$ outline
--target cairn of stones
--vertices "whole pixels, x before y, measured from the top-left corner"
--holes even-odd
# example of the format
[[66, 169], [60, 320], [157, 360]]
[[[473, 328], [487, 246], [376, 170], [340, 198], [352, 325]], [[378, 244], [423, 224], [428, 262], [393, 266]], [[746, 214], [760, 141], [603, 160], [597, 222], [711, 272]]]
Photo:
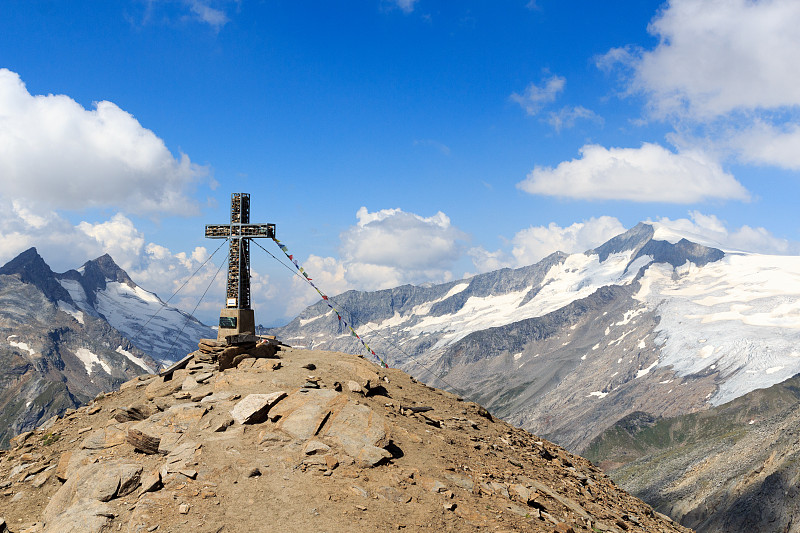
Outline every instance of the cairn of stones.
[[199, 339], [198, 350], [189, 354], [198, 363], [217, 365], [218, 370], [222, 371], [229, 368], [237, 367], [242, 360], [249, 358], [275, 358], [280, 344], [272, 337], [259, 337], [251, 334], [230, 335], [223, 341], [215, 339]]

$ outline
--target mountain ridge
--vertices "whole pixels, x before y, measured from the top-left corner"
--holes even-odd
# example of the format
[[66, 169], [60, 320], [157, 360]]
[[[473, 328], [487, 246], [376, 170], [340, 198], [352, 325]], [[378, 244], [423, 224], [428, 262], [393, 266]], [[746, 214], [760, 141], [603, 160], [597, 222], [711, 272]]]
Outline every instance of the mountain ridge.
[[[429, 287], [406, 286], [374, 292], [349, 291], [331, 299], [343, 316], [385, 360], [430, 383], [450, 387], [486, 403], [487, 408], [578, 453], [603, 430], [631, 412], [646, 411], [657, 417], [710, 408], [759, 387], [767, 387], [800, 372], [800, 360], [792, 354], [800, 335], [791, 325], [791, 308], [782, 304], [787, 297], [800, 299], [800, 258], [726, 252], [688, 239], [657, 224], [641, 223], [595, 248], [579, 254], [554, 253], [538, 263], [517, 269], [504, 269]], [[360, 352], [362, 348], [322, 301], [305, 309], [293, 322], [270, 331], [292, 345]], [[546, 325], [547, 337], [534, 334]]]

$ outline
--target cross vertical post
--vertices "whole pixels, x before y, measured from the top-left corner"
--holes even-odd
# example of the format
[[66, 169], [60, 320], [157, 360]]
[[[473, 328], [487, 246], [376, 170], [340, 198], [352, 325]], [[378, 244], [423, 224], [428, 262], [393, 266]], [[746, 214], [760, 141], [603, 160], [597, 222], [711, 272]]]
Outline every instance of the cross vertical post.
[[205, 236], [209, 238], [226, 238], [230, 240], [225, 307], [221, 310], [218, 334], [218, 340], [224, 340], [226, 336], [247, 332], [255, 333], [255, 322], [254, 313], [251, 307], [249, 240], [253, 238], [275, 238], [275, 224], [250, 224], [250, 195], [246, 193], [233, 193], [231, 197], [231, 206], [230, 225], [205, 225]]

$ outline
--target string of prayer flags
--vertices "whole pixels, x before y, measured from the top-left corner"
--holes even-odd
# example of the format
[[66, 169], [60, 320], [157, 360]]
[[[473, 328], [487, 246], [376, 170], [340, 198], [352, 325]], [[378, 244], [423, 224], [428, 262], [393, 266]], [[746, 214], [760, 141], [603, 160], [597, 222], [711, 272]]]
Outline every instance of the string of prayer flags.
[[293, 254], [290, 254], [288, 248], [273, 236], [272, 238], [282, 251], [297, 269], [299, 273], [303, 275], [306, 280], [317, 292], [323, 300], [335, 313], [340, 323], [349, 329], [352, 336], [357, 338], [365, 348], [367, 352], [378, 359], [382, 367], [388, 368], [388, 364], [373, 350], [369, 346], [357, 333], [353, 327], [344, 320], [340, 313], [331, 303], [329, 297], [320, 290], [314, 283], [302, 266], [294, 259]]

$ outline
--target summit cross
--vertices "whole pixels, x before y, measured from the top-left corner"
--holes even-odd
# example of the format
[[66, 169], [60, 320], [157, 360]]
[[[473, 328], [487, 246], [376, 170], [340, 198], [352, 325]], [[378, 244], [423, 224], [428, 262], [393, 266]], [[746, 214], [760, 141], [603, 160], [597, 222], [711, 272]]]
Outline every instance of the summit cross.
[[221, 310], [218, 334], [218, 339], [223, 341], [226, 336], [248, 332], [255, 334], [255, 322], [254, 313], [251, 307], [249, 238], [275, 238], [275, 224], [250, 224], [250, 195], [246, 193], [232, 193], [231, 198], [231, 216], [229, 224], [205, 225], [205, 237], [216, 239], [230, 239], [230, 248], [228, 262], [228, 271], [225, 307]]

